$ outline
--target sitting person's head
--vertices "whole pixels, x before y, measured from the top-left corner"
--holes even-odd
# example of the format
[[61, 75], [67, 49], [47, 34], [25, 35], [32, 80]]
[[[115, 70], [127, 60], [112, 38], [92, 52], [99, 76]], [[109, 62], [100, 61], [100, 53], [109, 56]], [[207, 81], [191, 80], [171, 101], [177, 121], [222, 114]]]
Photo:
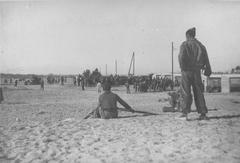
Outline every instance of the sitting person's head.
[[111, 90], [111, 86], [110, 82], [105, 82], [103, 85], [103, 90], [106, 91], [110, 91]]

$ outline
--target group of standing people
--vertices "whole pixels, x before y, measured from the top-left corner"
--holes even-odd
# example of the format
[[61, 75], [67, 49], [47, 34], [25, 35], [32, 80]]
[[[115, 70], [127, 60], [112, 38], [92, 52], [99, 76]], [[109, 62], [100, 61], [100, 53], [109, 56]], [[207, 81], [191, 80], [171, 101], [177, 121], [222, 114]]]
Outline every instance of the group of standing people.
[[166, 91], [168, 87], [169, 88], [172, 90], [174, 86], [180, 86], [176, 83], [180, 83], [177, 81], [175, 81], [176, 84], [170, 79], [166, 77], [157, 77], [152, 79], [150, 78], [136, 78], [134, 82], [134, 86], [135, 92], [148, 92], [148, 91], [152, 92], [157, 92]]
[[83, 91], [84, 89], [85, 91], [85, 81], [84, 77], [79, 74], [80, 75], [78, 75], [73, 79], [74, 83], [74, 86], [76, 86], [80, 87], [81, 86]]
[[[85, 82], [84, 77], [79, 74], [78, 76], [77, 74], [77, 76], [73, 78], [73, 82], [74, 86], [78, 86], [79, 88], [81, 85], [82, 90], [85, 90]], [[61, 85], [64, 85], [65, 81], [65, 77], [64, 76], [60, 76], [59, 80]], [[44, 89], [44, 87], [45, 83], [43, 78], [41, 78], [40, 83], [40, 87], [43, 91]], [[15, 82], [15, 87], [17, 84], [17, 82]]]

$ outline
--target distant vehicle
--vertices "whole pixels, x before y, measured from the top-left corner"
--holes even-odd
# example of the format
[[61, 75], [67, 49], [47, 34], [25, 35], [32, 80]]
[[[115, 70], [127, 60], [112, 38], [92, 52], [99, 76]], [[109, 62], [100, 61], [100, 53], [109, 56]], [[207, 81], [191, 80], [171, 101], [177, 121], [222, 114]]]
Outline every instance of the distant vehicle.
[[216, 75], [214, 74], [209, 77], [202, 76], [204, 77], [202, 77], [205, 81], [204, 85], [206, 85], [206, 89], [205, 87], [206, 92], [210, 92], [208, 93], [215, 92], [221, 92], [221, 75]]
[[240, 75], [238, 74], [213, 74], [209, 77], [202, 76], [203, 82], [205, 87], [205, 91], [208, 92], [239, 92], [240, 90]]
[[240, 77], [234, 77], [230, 78], [230, 92], [239, 92], [240, 90]]

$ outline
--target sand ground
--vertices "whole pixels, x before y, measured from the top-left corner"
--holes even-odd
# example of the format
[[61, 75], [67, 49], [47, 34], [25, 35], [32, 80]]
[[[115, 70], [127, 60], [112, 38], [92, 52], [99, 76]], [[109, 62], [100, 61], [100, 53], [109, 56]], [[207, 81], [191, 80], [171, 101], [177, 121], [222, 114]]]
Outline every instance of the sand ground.
[[190, 113], [190, 121], [185, 121], [176, 119], [181, 113], [166, 113], [162, 112], [162, 108], [169, 105], [167, 101], [159, 100], [167, 98], [167, 93], [126, 94], [123, 88], [113, 88], [113, 91], [118, 94], [132, 106], [136, 110], [146, 111], [159, 114], [157, 115], [151, 115], [136, 113], [120, 112], [120, 118], [111, 120], [91, 119], [83, 120], [83, 117], [92, 109], [96, 107], [97, 103], [98, 94], [95, 88], [87, 88], [85, 92], [79, 88], [75, 88], [71, 86], [56, 86], [46, 86], [45, 90], [41, 91], [38, 86], [20, 86], [17, 88], [9, 87], [4, 89], [4, 93], [5, 101], [0, 106], [0, 162], [77, 162], [111, 162], [115, 163], [132, 162], [202, 162], [240, 162], [240, 94], [206, 94], [206, 99], [209, 109], [218, 109], [207, 113], [211, 120], [205, 121], [197, 121], [198, 114], [195, 112]]

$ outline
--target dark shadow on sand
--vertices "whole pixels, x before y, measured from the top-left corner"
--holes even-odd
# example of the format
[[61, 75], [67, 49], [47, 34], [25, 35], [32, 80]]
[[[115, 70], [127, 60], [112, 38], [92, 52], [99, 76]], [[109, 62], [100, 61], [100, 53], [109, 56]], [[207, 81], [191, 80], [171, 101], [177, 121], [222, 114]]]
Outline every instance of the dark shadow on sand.
[[18, 101], [10, 101], [12, 102], [8, 101], [5, 101], [1, 104], [10, 105], [16, 105], [23, 104], [27, 104], [29, 103]]
[[[212, 120], [213, 119], [214, 120], [215, 119], [219, 120], [217, 119], [229, 119], [236, 118], [240, 118], [240, 114], [235, 114], [237, 115], [228, 115], [216, 116], [212, 116], [208, 117], [208, 120]], [[186, 121], [195, 121], [200, 119], [197, 118], [193, 118], [195, 119], [189, 119]]]
[[[182, 112], [178, 110], [175, 110], [173, 107], [169, 106], [164, 106], [162, 109], [163, 112]], [[214, 109], [208, 109], [208, 111], [215, 111], [219, 110], [216, 108], [212, 108]], [[197, 110], [191, 110], [191, 112], [197, 112]]]
[[236, 118], [240, 118], [240, 114], [236, 114], [238, 115], [228, 115], [218, 116], [214, 116], [208, 118], [210, 119], [227, 119]]
[[160, 114], [144, 114], [140, 115], [136, 115], [124, 116], [118, 116], [119, 119], [125, 118], [129, 118], [140, 117], [144, 117], [149, 116], [158, 115]]
[[[161, 114], [154, 113], [143, 111], [137, 111], [137, 110], [133, 113], [140, 113], [140, 115], [136, 115], [124, 116], [118, 116], [118, 118], [127, 118], [138, 117], [142, 117], [155, 115], [159, 115]], [[124, 111], [123, 109], [122, 111]]]

